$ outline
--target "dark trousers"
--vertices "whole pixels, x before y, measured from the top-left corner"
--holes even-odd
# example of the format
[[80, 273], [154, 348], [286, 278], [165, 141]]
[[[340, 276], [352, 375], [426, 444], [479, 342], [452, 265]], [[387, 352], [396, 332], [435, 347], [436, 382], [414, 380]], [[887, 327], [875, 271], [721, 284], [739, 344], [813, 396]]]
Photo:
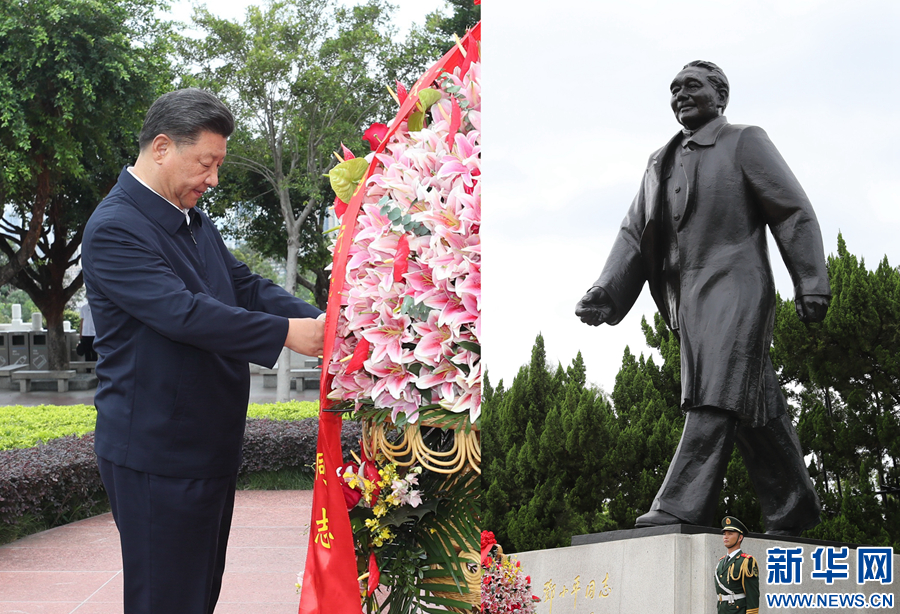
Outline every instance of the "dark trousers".
[[818, 524], [821, 506], [806, 467], [796, 432], [787, 415], [782, 414], [757, 429], [741, 424], [735, 413], [709, 407], [688, 410], [681, 439], [664, 481], [650, 509], [664, 511], [690, 524], [716, 526], [714, 516], [728, 463], [736, 442], [759, 500], [766, 530], [802, 530]]
[[124, 614], [212, 614], [219, 596], [234, 502], [236, 476], [202, 479], [187, 479], [158, 476], [128, 469], [99, 458], [98, 463], [104, 485], [109, 495], [113, 516], [119, 530], [123, 560]]
[[85, 353], [84, 357], [86, 361], [97, 361], [98, 357], [97, 353], [93, 350], [93, 345], [95, 337], [93, 336], [84, 336], [83, 339], [85, 343]]

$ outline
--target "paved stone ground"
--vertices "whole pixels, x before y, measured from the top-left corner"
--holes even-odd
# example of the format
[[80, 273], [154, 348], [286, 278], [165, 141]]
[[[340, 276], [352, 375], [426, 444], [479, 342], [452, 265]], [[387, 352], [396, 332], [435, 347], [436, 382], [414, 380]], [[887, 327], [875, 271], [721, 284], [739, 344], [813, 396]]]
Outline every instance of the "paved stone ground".
[[[123, 614], [121, 560], [117, 530], [110, 514], [105, 514], [27, 537], [0, 547], [0, 614]], [[221, 596], [215, 614], [294, 614], [297, 610], [299, 599], [294, 586], [305, 562], [313, 491], [238, 491]]]

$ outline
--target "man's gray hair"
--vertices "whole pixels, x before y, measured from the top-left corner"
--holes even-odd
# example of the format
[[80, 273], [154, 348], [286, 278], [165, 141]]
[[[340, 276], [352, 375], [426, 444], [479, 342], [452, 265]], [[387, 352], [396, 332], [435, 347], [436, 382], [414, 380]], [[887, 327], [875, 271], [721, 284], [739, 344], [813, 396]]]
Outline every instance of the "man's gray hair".
[[201, 132], [208, 131], [228, 138], [234, 130], [234, 118], [229, 109], [212, 93], [196, 88], [186, 88], [164, 94], [153, 103], [146, 116], [139, 137], [139, 146], [141, 150], [148, 146], [158, 134], [164, 134], [173, 140], [177, 146], [190, 145], [196, 142]]
[[722, 69], [712, 62], [707, 61], [697, 60], [689, 63], [682, 68], [685, 69], [692, 67], [699, 67], [708, 71], [708, 80], [714, 87], [717, 91], [724, 90], [726, 95], [725, 103], [722, 106], [723, 111], [727, 105], [730, 92], [729, 82]]

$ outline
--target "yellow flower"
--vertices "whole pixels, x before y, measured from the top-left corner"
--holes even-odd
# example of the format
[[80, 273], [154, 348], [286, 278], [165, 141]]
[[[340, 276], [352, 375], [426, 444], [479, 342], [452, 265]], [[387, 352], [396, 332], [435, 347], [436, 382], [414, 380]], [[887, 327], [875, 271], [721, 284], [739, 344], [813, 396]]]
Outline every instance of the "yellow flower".
[[387, 507], [382, 501], [373, 507], [373, 512], [376, 517], [383, 517], [387, 512]]

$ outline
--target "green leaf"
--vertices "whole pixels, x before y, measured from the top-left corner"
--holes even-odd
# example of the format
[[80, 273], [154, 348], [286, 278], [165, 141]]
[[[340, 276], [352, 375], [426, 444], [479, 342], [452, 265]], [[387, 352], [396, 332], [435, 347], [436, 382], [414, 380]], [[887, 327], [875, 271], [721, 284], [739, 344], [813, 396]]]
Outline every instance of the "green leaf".
[[424, 109], [426, 111], [441, 98], [441, 92], [432, 88], [419, 91], [419, 101]]
[[[400, 309], [401, 314], [406, 314], [409, 310], [414, 304], [414, 299], [410, 296], [404, 296], [401, 305], [401, 311]], [[420, 363], [418, 366], [421, 367]]]
[[414, 132], [421, 131], [424, 126], [424, 113], [417, 111], [410, 114], [408, 120], [408, 128], [410, 132]]
[[425, 515], [433, 513], [439, 502], [437, 499], [432, 501], [426, 502], [415, 508], [402, 507], [394, 510], [383, 517], [379, 521], [379, 527], [392, 526], [398, 527], [403, 524], [409, 521], [421, 520]]
[[467, 350], [471, 351], [480, 355], [481, 352], [480, 345], [477, 343], [469, 341], [457, 341], [458, 345], [463, 348]]
[[[449, 598], [430, 596], [426, 596], [421, 599], [427, 602], [446, 607], [452, 607], [465, 610], [468, 610], [471, 606], [465, 602]], [[444, 591], [451, 592], [446, 590], [449, 587], [444, 587]], [[432, 611], [440, 611], [438, 610], [429, 610]]]
[[332, 188], [337, 196], [344, 202], [349, 202], [356, 188], [368, 169], [369, 163], [365, 158], [355, 158], [345, 161], [337, 165], [330, 170], [328, 175]]

